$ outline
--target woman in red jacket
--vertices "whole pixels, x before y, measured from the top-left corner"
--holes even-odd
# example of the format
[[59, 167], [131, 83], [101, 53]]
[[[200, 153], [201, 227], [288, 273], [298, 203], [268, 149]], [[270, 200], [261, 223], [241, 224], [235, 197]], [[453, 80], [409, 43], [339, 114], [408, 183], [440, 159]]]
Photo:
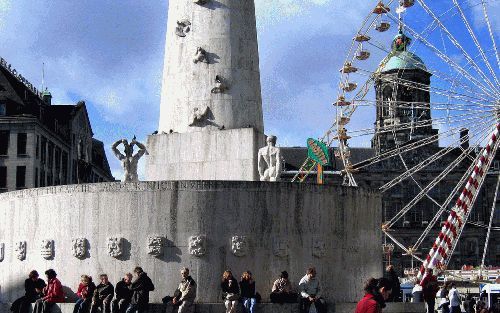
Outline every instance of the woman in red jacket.
[[382, 310], [385, 306], [385, 302], [389, 297], [392, 290], [392, 286], [388, 279], [384, 278], [377, 279], [373, 278], [370, 278], [365, 285], [364, 290], [366, 293], [364, 297], [359, 301], [356, 307], [355, 313], [382, 313]]
[[61, 282], [56, 278], [57, 274], [53, 269], [50, 269], [45, 272], [48, 282], [47, 286], [43, 290], [43, 297], [35, 302], [35, 307], [34, 305], [33, 313], [49, 313], [51, 308], [55, 303], [59, 303], [64, 302], [64, 294]]
[[96, 288], [95, 284], [93, 282], [91, 277], [87, 275], [81, 275], [81, 281], [78, 287], [77, 293], [78, 299], [75, 304], [74, 308], [73, 313], [83, 313], [87, 312], [91, 302], [92, 301], [92, 297]]

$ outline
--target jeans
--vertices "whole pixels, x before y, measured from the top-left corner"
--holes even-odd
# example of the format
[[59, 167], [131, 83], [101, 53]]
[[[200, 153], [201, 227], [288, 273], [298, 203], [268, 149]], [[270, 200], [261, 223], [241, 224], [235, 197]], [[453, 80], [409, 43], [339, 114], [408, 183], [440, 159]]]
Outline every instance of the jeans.
[[256, 298], [247, 298], [243, 297], [242, 299], [245, 313], [253, 313], [255, 312]]
[[49, 313], [51, 308], [55, 303], [51, 302], [43, 301], [42, 299], [38, 299], [35, 303], [33, 311], [33, 313]]
[[[300, 311], [302, 313], [308, 313], [311, 305], [313, 303], [307, 298], [300, 297], [300, 301], [299, 305]], [[326, 313], [326, 305], [325, 301], [321, 298], [317, 298], [314, 302], [316, 309], [318, 313]]]
[[425, 302], [426, 304], [426, 313], [434, 313], [435, 304], [435, 300], [429, 300]]
[[126, 313], [141, 313], [146, 311], [148, 306], [146, 305], [142, 305], [134, 304], [130, 303], [126, 311]]
[[237, 309], [236, 309], [238, 304], [238, 300], [225, 300], [226, 312], [227, 313], [236, 313]]
[[73, 311], [73, 313], [86, 313], [88, 312], [88, 308], [91, 301], [92, 300], [88, 299], [79, 298], [76, 302]]
[[113, 299], [111, 303], [111, 309], [112, 313], [125, 313], [125, 312], [129, 305], [130, 301], [127, 299]]

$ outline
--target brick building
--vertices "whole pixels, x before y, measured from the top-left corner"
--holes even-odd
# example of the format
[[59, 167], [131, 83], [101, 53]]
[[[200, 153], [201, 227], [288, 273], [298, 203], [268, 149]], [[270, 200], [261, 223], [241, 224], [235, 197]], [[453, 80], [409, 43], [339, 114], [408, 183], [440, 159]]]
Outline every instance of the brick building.
[[47, 90], [40, 92], [2, 58], [0, 58], [0, 192], [37, 187], [89, 182], [114, 181], [105, 153], [103, 143], [93, 138], [93, 134], [85, 103], [81, 102], [75, 105], [52, 105], [52, 96]]

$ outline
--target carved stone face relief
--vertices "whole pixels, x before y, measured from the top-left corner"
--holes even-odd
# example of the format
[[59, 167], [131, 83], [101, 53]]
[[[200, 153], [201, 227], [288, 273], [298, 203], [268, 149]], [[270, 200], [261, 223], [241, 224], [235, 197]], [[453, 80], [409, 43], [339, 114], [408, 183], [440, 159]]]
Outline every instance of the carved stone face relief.
[[288, 240], [283, 238], [275, 238], [273, 242], [273, 252], [275, 256], [280, 257], [284, 257], [288, 256], [289, 252], [289, 247]]
[[148, 237], [147, 244], [148, 250], [148, 254], [152, 255], [156, 257], [163, 255], [165, 243], [165, 238], [161, 236], [156, 235], [152, 235]]
[[313, 256], [319, 258], [325, 257], [327, 250], [326, 244], [324, 240], [320, 238], [313, 238], [312, 253]]
[[246, 255], [248, 251], [248, 240], [246, 236], [233, 236], [231, 240], [231, 250], [234, 255], [240, 257], [242, 257]]
[[115, 258], [120, 257], [123, 253], [123, 245], [124, 239], [121, 237], [108, 237], [107, 240], [107, 245], [108, 255]]
[[54, 253], [54, 241], [49, 239], [43, 239], [40, 244], [40, 252], [41, 256], [45, 259], [50, 259], [53, 257]]
[[17, 259], [21, 260], [21, 261], [25, 260], [26, 256], [26, 241], [19, 241], [14, 244], [14, 249]]
[[84, 238], [74, 238], [76, 239], [72, 239], [72, 246], [71, 244], [72, 251], [72, 255], [77, 258], [82, 259], [86, 257], [88, 247], [87, 246], [87, 240]]
[[4, 243], [0, 243], [0, 261], [1, 263], [4, 259], [5, 255], [5, 245]]
[[202, 235], [198, 235], [200, 236], [193, 236], [189, 237], [189, 241], [188, 246], [189, 254], [196, 256], [201, 256], [206, 254], [206, 237]]
[[187, 19], [177, 20], [177, 26], [175, 32], [177, 36], [181, 37], [185, 37], [188, 32], [190, 31], [190, 27], [191, 23]]

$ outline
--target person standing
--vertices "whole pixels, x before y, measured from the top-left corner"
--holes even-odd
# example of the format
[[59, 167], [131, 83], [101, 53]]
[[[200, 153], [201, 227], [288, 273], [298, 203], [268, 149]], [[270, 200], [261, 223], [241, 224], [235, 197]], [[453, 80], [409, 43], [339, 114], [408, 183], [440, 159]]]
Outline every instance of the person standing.
[[78, 287], [77, 294], [78, 299], [75, 304], [73, 311], [73, 313], [87, 313], [87, 310], [92, 300], [92, 296], [95, 290], [95, 285], [92, 281], [91, 277], [87, 275], [81, 275], [81, 279], [80, 283]]
[[434, 313], [436, 295], [439, 289], [439, 288], [436, 276], [433, 275], [432, 269], [427, 269], [425, 278], [421, 282], [423, 290], [423, 294], [424, 300], [426, 304], [426, 313]]
[[288, 272], [284, 271], [280, 273], [280, 278], [276, 280], [273, 284], [271, 293], [270, 298], [272, 303], [281, 303], [279, 304], [288, 303], [293, 303], [297, 302], [298, 295], [292, 290], [291, 281], [290, 283], [289, 278]]
[[324, 300], [320, 296], [320, 286], [319, 281], [316, 277], [317, 273], [315, 268], [311, 266], [307, 271], [305, 276], [301, 279], [299, 283], [300, 299], [300, 313], [308, 313], [312, 304], [314, 304], [318, 313], [326, 313], [326, 305]]
[[232, 276], [232, 271], [226, 270], [223, 274], [221, 285], [222, 292], [222, 296], [225, 303], [226, 313], [236, 313], [236, 310], [240, 296], [240, 292], [237, 280]]
[[114, 287], [109, 281], [107, 274], [100, 274], [100, 284], [96, 288], [93, 295], [92, 300], [91, 313], [96, 313], [99, 308], [101, 309], [101, 313], [110, 313], [110, 307], [114, 294]]
[[182, 278], [177, 289], [174, 293], [174, 297], [168, 296], [164, 298], [167, 305], [167, 312], [173, 312], [174, 308], [178, 306], [178, 313], [194, 313], [195, 308], [194, 303], [196, 296], [197, 288], [196, 284], [194, 280], [189, 274], [189, 268], [182, 268], [180, 273]]
[[149, 292], [154, 291], [154, 284], [148, 276], [146, 272], [145, 273], [141, 267], [136, 267], [134, 270], [135, 279], [129, 287], [129, 289], [133, 292], [132, 295], [131, 302], [127, 308], [126, 313], [134, 313], [136, 312], [141, 313], [147, 310], [149, 302]]
[[392, 291], [390, 296], [387, 301], [388, 302], [400, 302], [402, 301], [401, 294], [401, 290], [399, 278], [394, 269], [394, 265], [388, 265], [386, 269], [386, 277], [389, 281], [392, 287]]
[[52, 269], [45, 271], [45, 273], [48, 281], [47, 285], [43, 290], [43, 297], [37, 300], [36, 300], [34, 308], [32, 313], [49, 313], [52, 306], [56, 303], [63, 303], [65, 300], [61, 282], [57, 278], [57, 273]]
[[382, 278], [378, 279], [370, 278], [366, 283], [364, 289], [365, 295], [358, 303], [356, 307], [355, 313], [382, 313], [382, 309], [385, 308], [385, 304], [386, 300], [390, 297], [392, 285], [387, 278]]
[[245, 313], [254, 313], [256, 304], [256, 295], [255, 282], [250, 271], [247, 271], [242, 274], [240, 284], [241, 295], [244, 309]]
[[450, 285], [451, 289], [449, 291], [449, 295], [448, 295], [450, 303], [450, 307], [451, 307], [450, 313], [461, 313], [461, 307], [460, 309], [461, 302], [460, 295], [456, 287], [455, 283], [452, 282]]
[[24, 284], [25, 286], [25, 295], [14, 301], [11, 306], [10, 310], [15, 313], [28, 313], [30, 304], [35, 302], [36, 300], [40, 298], [43, 289], [46, 285], [44, 280], [40, 278], [38, 273], [35, 269], [29, 273], [28, 279], [27, 277]]
[[450, 313], [450, 307], [449, 309], [450, 303], [448, 298], [449, 288], [449, 284], [447, 283], [445, 283], [438, 292], [439, 304], [438, 309], [442, 310], [441, 311], [441, 313]]
[[122, 280], [121, 280], [116, 284], [115, 291], [116, 295], [114, 300], [112, 300], [111, 305], [111, 309], [112, 313], [124, 313], [127, 307], [129, 306], [132, 295], [132, 291], [128, 288], [131, 284], [132, 280], [132, 273], [127, 273]]

